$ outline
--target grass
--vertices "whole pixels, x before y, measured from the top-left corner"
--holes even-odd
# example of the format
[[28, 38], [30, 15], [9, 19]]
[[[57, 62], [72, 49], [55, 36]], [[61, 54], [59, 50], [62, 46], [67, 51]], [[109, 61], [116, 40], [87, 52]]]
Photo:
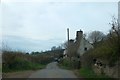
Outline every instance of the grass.
[[113, 80], [113, 78], [111, 78], [105, 75], [98, 75], [95, 73], [94, 72], [91, 68], [81, 68], [76, 70], [70, 67], [70, 65], [67, 65], [69, 64], [65, 61], [63, 61], [63, 63], [58, 64], [59, 67], [63, 69], [72, 70], [73, 70], [77, 77], [78, 76], [80, 78], [85, 78], [85, 80]]
[[68, 59], [63, 59], [58, 65], [60, 68], [69, 70], [73, 70], [74, 68], [73, 64], [76, 62], [72, 62]]
[[95, 74], [93, 70], [89, 68], [82, 68], [79, 70], [79, 74], [83, 77], [87, 79], [85, 80], [113, 80], [113, 78], [111, 78], [105, 75], [99, 75]]
[[62, 64], [58, 64], [59, 67], [63, 69], [71, 70], [72, 68], [71, 67], [65, 66]]
[[0, 72], [2, 72], [2, 63], [0, 63]]
[[35, 70], [42, 69], [46, 67], [46, 65], [36, 63], [32, 63], [28, 62], [29, 63], [24, 63], [26, 64], [22, 66], [21, 64], [21, 66], [19, 65], [14, 67], [10, 69], [10, 68], [5, 67], [1, 68], [4, 70], [2, 70], [4, 73], [13, 72], [23, 71], [28, 70]]

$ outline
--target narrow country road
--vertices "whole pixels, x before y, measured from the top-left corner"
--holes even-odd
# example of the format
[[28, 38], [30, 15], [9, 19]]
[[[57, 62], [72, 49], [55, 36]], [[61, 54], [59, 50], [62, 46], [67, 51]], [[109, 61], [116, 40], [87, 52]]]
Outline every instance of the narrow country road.
[[56, 62], [51, 62], [53, 63], [49, 63], [46, 68], [47, 69], [43, 69], [36, 72], [32, 74], [29, 78], [77, 78], [72, 71], [68, 70], [61, 69], [58, 67]]

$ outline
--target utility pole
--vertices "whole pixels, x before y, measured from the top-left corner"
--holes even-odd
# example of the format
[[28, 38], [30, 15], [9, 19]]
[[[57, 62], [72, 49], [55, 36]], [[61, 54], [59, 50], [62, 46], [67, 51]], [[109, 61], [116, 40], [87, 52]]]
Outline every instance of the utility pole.
[[67, 50], [68, 52], [67, 53], [69, 57], [70, 63], [68, 63], [72, 66], [73, 66], [71, 60], [71, 54], [70, 49], [69, 36], [69, 28], [67, 28], [67, 36], [68, 40], [67, 45]]
[[118, 26], [120, 26], [120, 0], [118, 3]]
[[67, 32], [68, 42], [69, 44], [69, 28], [67, 28]]

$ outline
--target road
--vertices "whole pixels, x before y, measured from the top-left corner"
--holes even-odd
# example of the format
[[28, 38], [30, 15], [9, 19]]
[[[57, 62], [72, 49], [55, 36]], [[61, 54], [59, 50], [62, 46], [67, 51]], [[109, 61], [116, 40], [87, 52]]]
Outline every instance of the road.
[[29, 78], [77, 78], [72, 71], [68, 70], [61, 69], [58, 67], [56, 62], [51, 62], [53, 63], [49, 63], [46, 68], [38, 71], [32, 74]]

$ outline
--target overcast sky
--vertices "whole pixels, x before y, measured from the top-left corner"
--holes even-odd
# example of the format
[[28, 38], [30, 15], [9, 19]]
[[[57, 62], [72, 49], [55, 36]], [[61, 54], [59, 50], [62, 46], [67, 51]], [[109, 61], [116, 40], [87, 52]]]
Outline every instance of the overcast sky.
[[2, 30], [0, 29], [2, 32], [2, 40], [6, 45], [15, 50], [30, 51], [28, 52], [35, 51], [39, 51], [44, 50], [42, 51], [48, 50], [53, 46], [57, 46], [66, 41], [66, 29], [69, 28], [70, 28], [70, 38], [74, 39], [76, 36], [76, 31], [81, 29], [84, 33], [88, 34], [92, 31], [97, 30], [101, 31], [106, 34], [107, 34], [110, 28], [109, 22], [111, 21], [111, 17], [114, 16], [118, 17], [118, 3], [116, 2], [69, 2], [57, 2], [52, 0], [50, 3], [50, 1], [48, 2], [41, 1], [41, 2], [31, 0], [26, 2], [22, 0], [17, 0], [17, 2], [14, 0], [11, 1], [11, 2], [8, 0], [4, 0], [6, 1], [2, 1], [1, 8], [2, 6]]

